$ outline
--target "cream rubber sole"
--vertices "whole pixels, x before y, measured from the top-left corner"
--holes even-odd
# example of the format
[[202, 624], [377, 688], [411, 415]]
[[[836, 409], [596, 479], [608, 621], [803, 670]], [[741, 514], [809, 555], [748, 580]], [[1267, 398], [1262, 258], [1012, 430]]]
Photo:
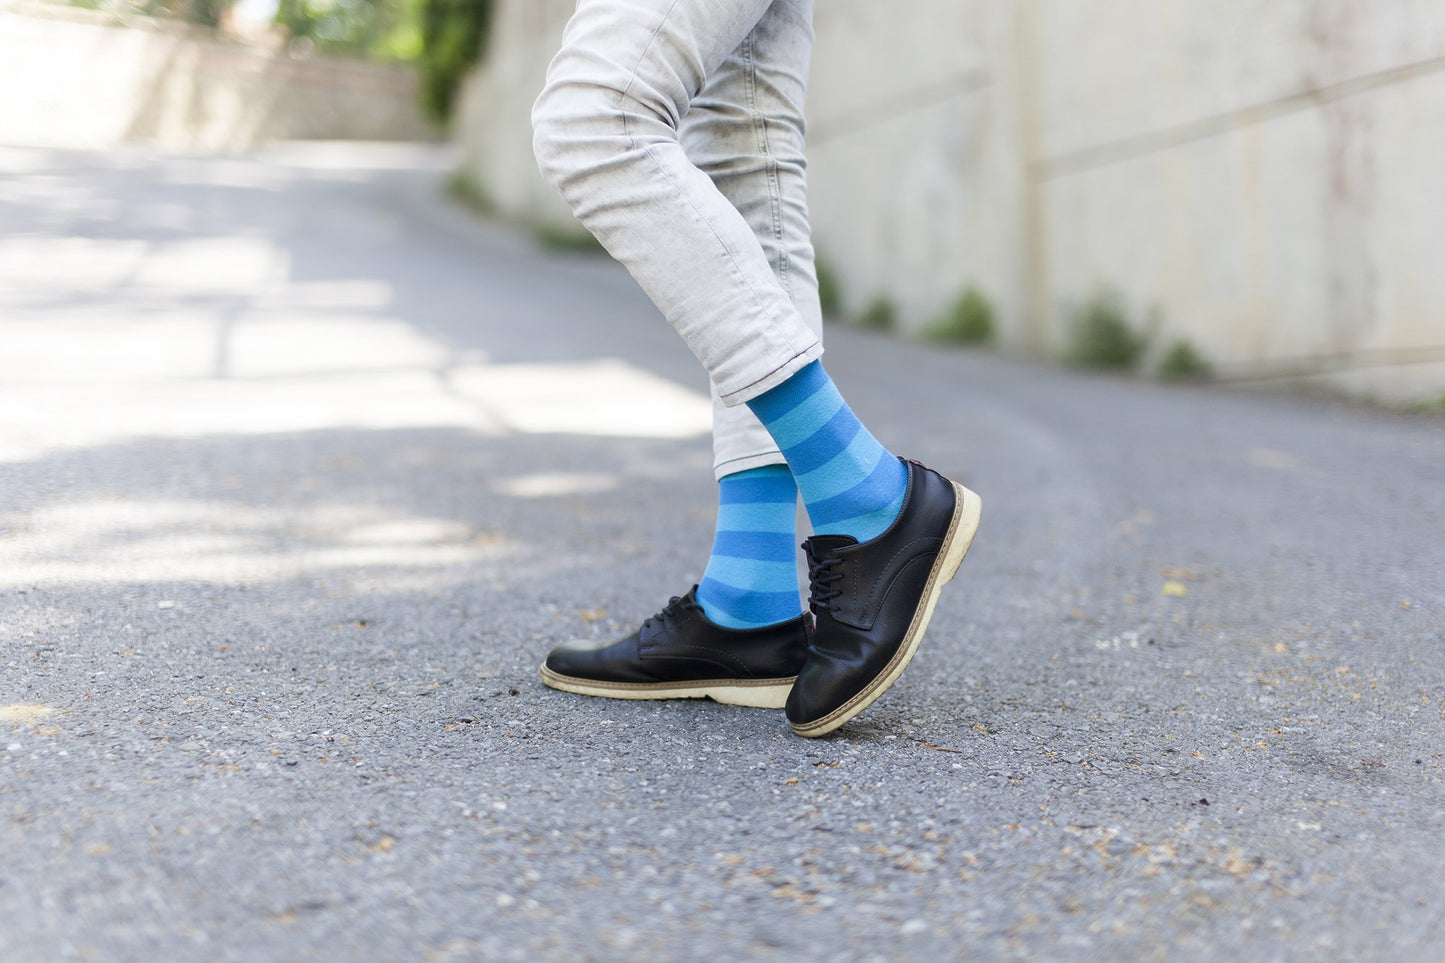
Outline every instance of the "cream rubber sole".
[[541, 678], [544, 684], [558, 690], [585, 695], [621, 699], [653, 699], [708, 698], [720, 703], [757, 708], [779, 709], [784, 708], [795, 678], [752, 680], [701, 680], [683, 683], [613, 683], [568, 676], [554, 672], [544, 665], [541, 669]]
[[812, 738], [826, 735], [862, 712], [897, 681], [915, 654], [931, 619], [937, 599], [942, 589], [955, 575], [977, 532], [981, 516], [981, 497], [956, 482], [951, 482], [955, 492], [955, 509], [951, 523], [902, 644], [895, 655], [874, 680], [844, 705], [825, 716], [810, 723], [789, 725], [797, 735]]

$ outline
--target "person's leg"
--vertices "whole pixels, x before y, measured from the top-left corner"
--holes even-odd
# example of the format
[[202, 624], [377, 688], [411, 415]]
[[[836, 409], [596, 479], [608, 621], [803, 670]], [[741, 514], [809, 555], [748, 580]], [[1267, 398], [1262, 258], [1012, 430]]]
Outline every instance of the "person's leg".
[[816, 534], [848, 534], [863, 543], [888, 530], [900, 511], [907, 486], [907, 471], [904, 465], [884, 448], [851, 411], [820, 362], [813, 362], [787, 381], [746, 403], [780, 446], [797, 483]]
[[705, 575], [695, 591], [677, 599], [630, 636], [602, 645], [571, 643], [549, 653], [541, 674], [549, 686], [579, 693], [625, 698], [710, 697], [719, 701], [781, 708], [807, 652], [796, 577], [796, 488], [773, 439], [736, 396], [778, 383], [821, 352], [821, 329], [802, 189], [802, 101], [811, 36], [811, 0], [719, 4], [697, 0], [581, 0], [534, 114], [539, 161], [582, 221], [635, 276], [712, 374], [719, 501], [718, 528]]
[[696, 599], [711, 622], [733, 629], [753, 628], [780, 623], [798, 617], [801, 609], [798, 587], [796, 515], [797, 489], [787, 465], [769, 465], [728, 474], [720, 479], [716, 529], [713, 544], [704, 575], [696, 590]]
[[[812, 0], [777, 0], [738, 46], [712, 74], [683, 119], [679, 136], [687, 158], [705, 174], [750, 227], [773, 273], [809, 329], [821, 338], [822, 326], [807, 206], [804, 141], [804, 105], [812, 39]], [[697, 588], [697, 599], [710, 619], [733, 628], [754, 627], [797, 617], [799, 610], [797, 575], [796, 488], [778, 445], [746, 405], [727, 406], [713, 390], [714, 466], [719, 483], [718, 525], [704, 577]]]
[[[823, 735], [855, 716], [895, 681], [918, 647], [942, 585], [952, 577], [978, 526], [978, 496], [919, 465], [898, 463], [862, 429], [845, 404], [830, 408], [836, 389], [818, 364], [822, 344], [801, 318], [746, 220], [681, 149], [677, 132], [680, 121], [713, 74], [774, 4], [769, 0], [581, 0], [534, 113], [538, 161], [580, 219], [631, 272], [708, 370], [717, 397], [730, 406], [746, 402], [784, 454], [813, 520], [834, 527], [808, 541], [812, 608], [818, 625], [787, 701], [789, 721], [800, 735]], [[552, 655], [543, 673], [550, 686], [610, 695], [588, 680], [603, 672], [628, 675], [621, 694], [636, 698], [647, 686], [675, 684], [631, 681], [651, 649], [704, 650], [715, 661], [722, 627], [714, 630], [690, 595], [608, 650], [628, 657], [577, 661], [589, 679], [550, 677]], [[678, 694], [719, 696], [703, 686]]]
[[[818, 389], [817, 365], [808, 377], [779, 389], [821, 354], [821, 338], [804, 319], [789, 293], [791, 259], [784, 247], [806, 247], [806, 191], [794, 190], [787, 204], [773, 180], [787, 175], [801, 182], [802, 101], [811, 42], [811, 5], [805, 0], [753, 0], [723, 4], [708, 0], [581, 0], [534, 112], [538, 160], [587, 228], [630, 270], [707, 368], [718, 397], [730, 406], [772, 390], [774, 413], [811, 399]], [[816, 526], [820, 509], [833, 522], [854, 522], [861, 541], [883, 530], [904, 489], [903, 472], [857, 423], [833, 391], [838, 421], [806, 440], [796, 432], [818, 408], [766, 427], [776, 444], [779, 426], [789, 446], [807, 441], [804, 466], [791, 465]], [[694, 106], [701, 111], [693, 154], [703, 163], [700, 169], [683, 147], [679, 128]], [[770, 118], [783, 150], [767, 151]], [[737, 187], [731, 200], [717, 187], [732, 180]], [[757, 71], [758, 56], [768, 57], [766, 74]], [[719, 425], [724, 437], [737, 425]]]
[[682, 120], [709, 80], [757, 26], [777, 0], [580, 0], [533, 112], [534, 146], [541, 169], [567, 200], [575, 215], [617, 260], [624, 264], [703, 364], [720, 399], [733, 406], [785, 380], [822, 354], [821, 344], [770, 267], [766, 254], [745, 218], [687, 156], [678, 137]]
[[[804, 112], [812, 42], [812, 0], [778, 0], [713, 74], [681, 122], [680, 137], [687, 158], [708, 176], [721, 195], [738, 211], [754, 235], [773, 274], [809, 330], [821, 340], [823, 331], [807, 201]], [[776, 442], [745, 405], [726, 403], [713, 391], [715, 475], [720, 478], [730, 473], [784, 462]]]
[[[811, 362], [781, 384], [734, 407], [725, 407], [714, 391], [715, 464], [723, 493], [761, 464], [785, 462], [796, 477], [816, 533], [808, 542], [812, 608], [818, 624], [787, 704], [789, 721], [800, 735], [823, 735], [859, 713], [898, 678], [921, 641], [942, 584], [952, 577], [977, 528], [978, 496], [917, 465], [905, 465], [889, 454], [854, 417], [818, 362]], [[807, 52], [811, 46], [811, 2], [777, 3], [698, 97], [683, 126], [683, 146], [752, 227], [775, 274], [810, 327], [821, 334], [822, 325], [806, 201], [803, 112]], [[778, 582], [740, 598], [777, 598], [784, 574], [776, 567]], [[738, 564], [721, 553], [726, 537], [720, 531], [712, 559], [725, 559], [724, 570]], [[748, 566], [741, 571], [759, 578], [768, 570]], [[707, 601], [709, 585], [705, 579], [698, 598]], [[721, 529], [731, 507], [719, 507]]]

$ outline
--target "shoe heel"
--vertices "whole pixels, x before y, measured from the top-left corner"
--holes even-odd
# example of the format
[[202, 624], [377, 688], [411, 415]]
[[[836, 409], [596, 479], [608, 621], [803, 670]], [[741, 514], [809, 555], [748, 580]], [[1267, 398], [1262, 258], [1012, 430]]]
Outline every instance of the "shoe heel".
[[957, 482], [951, 482], [958, 505], [956, 519], [948, 546], [945, 552], [944, 564], [940, 572], [941, 580], [945, 584], [954, 578], [977, 532], [981, 518], [981, 497]]

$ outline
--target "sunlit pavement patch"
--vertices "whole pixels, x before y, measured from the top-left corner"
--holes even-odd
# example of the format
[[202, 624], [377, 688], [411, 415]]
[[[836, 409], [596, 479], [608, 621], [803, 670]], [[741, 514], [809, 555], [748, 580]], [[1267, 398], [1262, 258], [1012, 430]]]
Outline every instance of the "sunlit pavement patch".
[[25, 462], [60, 452], [159, 438], [180, 439], [340, 430], [459, 428], [483, 435], [556, 433], [606, 437], [681, 438], [705, 435], [711, 428], [711, 403], [706, 397], [616, 358], [576, 363], [493, 364], [478, 350], [451, 345], [394, 314], [392, 285], [372, 277], [315, 282], [294, 278], [291, 253], [264, 238], [237, 236], [158, 240], [34, 237], [0, 238], [0, 316], [5, 317], [5, 351], [0, 354], [0, 462]]
[[545, 498], [587, 494], [611, 490], [617, 487], [619, 481], [616, 476], [598, 473], [538, 473], [499, 480], [491, 485], [492, 490], [515, 498]]
[[400, 516], [375, 506], [336, 504], [302, 513], [229, 502], [190, 500], [150, 501], [103, 499], [46, 507], [16, 518], [12, 533], [0, 542], [0, 588], [34, 585], [120, 584], [141, 581], [199, 581], [236, 584], [255, 584], [344, 569], [389, 569], [432, 570], [508, 558], [516, 549], [511, 539], [452, 520]]
[[52, 707], [42, 704], [9, 704], [0, 706], [0, 724], [17, 725], [31, 725], [54, 714], [57, 710]]
[[682, 438], [709, 433], [711, 426], [711, 403], [701, 396], [614, 358], [594, 362], [462, 367], [451, 373], [448, 381], [460, 396], [478, 402], [508, 429], [522, 433], [561, 433], [611, 437]]

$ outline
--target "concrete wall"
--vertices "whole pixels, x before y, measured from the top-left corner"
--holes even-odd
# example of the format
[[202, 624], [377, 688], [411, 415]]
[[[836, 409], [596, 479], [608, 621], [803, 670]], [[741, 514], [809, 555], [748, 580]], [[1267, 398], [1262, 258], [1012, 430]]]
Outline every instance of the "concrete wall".
[[965, 0], [914, 0], [902, 5], [833, 0], [819, 5], [809, 108], [810, 198], [818, 252], [840, 275], [848, 308], [856, 311], [879, 296], [893, 302], [905, 329], [923, 325], [971, 284], [984, 290], [1002, 313], [1004, 337], [1013, 344], [1026, 282], [1022, 209], [1025, 194], [1021, 123], [1011, 59], [1000, 54], [1014, 47], [1013, 19], [1009, 5]]
[[1087, 3], [1050, 0], [1027, 27], [1036, 85], [1037, 153], [1030, 159], [1032, 199], [1041, 239], [1031, 274], [1045, 281], [1033, 314], [1044, 317], [1045, 343], [1059, 331], [1054, 305], [1103, 282], [1120, 289], [1137, 314], [1156, 313], [1163, 338], [1186, 337], [1226, 371], [1355, 368], [1340, 383], [1387, 397], [1436, 396], [1445, 391], [1445, 167], [1445, 5], [1424, 0], [1219, 0], [1206, 4], [1133, 0]]
[[43, 4], [0, 4], [0, 142], [38, 146], [90, 148], [141, 139], [188, 150], [235, 150], [274, 140], [319, 139], [414, 140], [436, 136], [416, 108], [416, 78], [406, 68], [329, 58], [294, 60], [283, 53], [216, 41], [207, 32], [138, 17], [122, 27], [97, 14]]
[[565, 234], [586, 235], [557, 194], [541, 177], [533, 156], [530, 114], [532, 104], [542, 88], [548, 63], [560, 45], [562, 31], [575, 5], [575, 0], [496, 0], [491, 44], [481, 69], [474, 72], [463, 86], [456, 105], [453, 127], [461, 154], [462, 171], [495, 214], [510, 223], [543, 228]]
[[[1438, 397], [1445, 391], [1445, 38], [1445, 5], [1431, 0], [947, 0], [825, 0], [818, 4], [809, 109], [810, 193], [818, 250], [840, 274], [850, 309], [884, 295], [897, 305], [905, 329], [923, 325], [971, 283], [983, 289], [998, 307], [1003, 347], [1048, 355], [1064, 350], [1074, 309], [1103, 289], [1113, 290], [1159, 350], [1187, 339], [1227, 377], [1320, 371], [1347, 388], [1393, 400]], [[526, 117], [573, 0], [502, 0], [490, 60], [465, 91], [459, 127], [467, 171], [504, 218], [563, 226], [571, 219], [535, 172]]]

